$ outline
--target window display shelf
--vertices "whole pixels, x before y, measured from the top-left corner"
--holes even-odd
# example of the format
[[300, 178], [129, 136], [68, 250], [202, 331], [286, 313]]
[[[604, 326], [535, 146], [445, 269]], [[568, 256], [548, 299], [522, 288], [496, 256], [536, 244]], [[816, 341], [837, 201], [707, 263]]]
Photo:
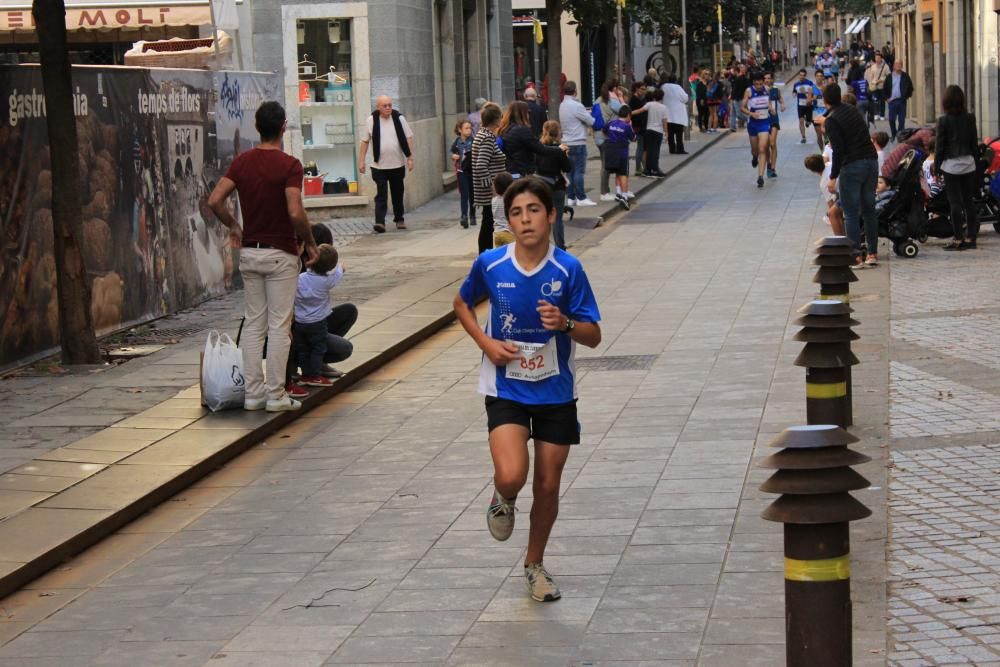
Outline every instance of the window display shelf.
[[336, 106], [353, 107], [353, 101], [335, 101], [307, 101], [299, 103], [300, 107], [306, 108], [313, 107], [325, 107]]

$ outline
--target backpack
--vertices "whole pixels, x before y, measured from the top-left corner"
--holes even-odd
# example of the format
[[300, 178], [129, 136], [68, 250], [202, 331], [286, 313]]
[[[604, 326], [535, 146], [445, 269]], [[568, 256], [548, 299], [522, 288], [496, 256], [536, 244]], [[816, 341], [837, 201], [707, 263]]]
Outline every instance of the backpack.
[[594, 131], [600, 131], [605, 127], [605, 123], [601, 109], [600, 104], [595, 102], [591, 109], [591, 115], [594, 121], [592, 127]]

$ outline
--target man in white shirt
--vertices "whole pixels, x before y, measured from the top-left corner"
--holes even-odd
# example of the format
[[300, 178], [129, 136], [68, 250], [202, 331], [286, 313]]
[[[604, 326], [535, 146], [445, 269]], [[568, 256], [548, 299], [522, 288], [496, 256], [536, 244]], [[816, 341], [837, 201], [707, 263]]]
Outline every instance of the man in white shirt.
[[393, 109], [392, 100], [389, 96], [379, 96], [376, 101], [376, 111], [367, 118], [365, 132], [360, 145], [358, 169], [361, 174], [365, 173], [368, 147], [371, 142], [373, 149], [372, 176], [377, 188], [375, 200], [375, 223], [373, 228], [376, 233], [384, 233], [388, 191], [391, 190], [394, 221], [398, 230], [405, 230], [403, 197], [405, 172], [414, 170], [413, 150], [413, 133], [405, 118]]
[[591, 206], [596, 205], [586, 194], [584, 188], [584, 179], [587, 157], [587, 128], [594, 126], [594, 118], [576, 97], [577, 87], [575, 81], [567, 81], [564, 87], [564, 97], [559, 108], [559, 119], [562, 131], [562, 143], [570, 147], [568, 155], [572, 169], [567, 190], [567, 206]]

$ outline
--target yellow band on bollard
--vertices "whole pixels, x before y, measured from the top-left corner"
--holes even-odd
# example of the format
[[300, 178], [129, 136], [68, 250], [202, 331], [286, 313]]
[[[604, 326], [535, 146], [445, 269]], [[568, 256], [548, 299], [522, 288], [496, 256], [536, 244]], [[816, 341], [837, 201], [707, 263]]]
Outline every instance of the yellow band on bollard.
[[793, 581], [820, 582], [827, 581], [837, 581], [850, 579], [850, 564], [849, 553], [839, 557], [815, 560], [799, 560], [785, 557], [784, 562], [785, 579]]
[[849, 294], [830, 294], [820, 293], [820, 299], [827, 300], [837, 300], [843, 303], [849, 303]]
[[841, 398], [847, 396], [847, 385], [846, 381], [832, 383], [806, 383], [806, 397], [809, 399], [824, 399]]

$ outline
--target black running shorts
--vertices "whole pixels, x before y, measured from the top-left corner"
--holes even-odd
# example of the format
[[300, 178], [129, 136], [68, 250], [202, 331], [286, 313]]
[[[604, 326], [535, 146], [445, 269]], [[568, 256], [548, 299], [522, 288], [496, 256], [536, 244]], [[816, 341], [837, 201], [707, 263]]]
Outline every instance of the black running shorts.
[[807, 106], [798, 106], [798, 116], [800, 119], [804, 119], [807, 126], [812, 124], [813, 106], [809, 105]]
[[491, 432], [499, 426], [507, 424], [516, 424], [529, 429], [529, 437], [539, 441], [560, 445], [572, 445], [580, 443], [580, 426], [578, 421], [576, 400], [567, 403], [532, 405], [495, 397], [487, 396], [485, 400], [488, 422], [488, 430]]

